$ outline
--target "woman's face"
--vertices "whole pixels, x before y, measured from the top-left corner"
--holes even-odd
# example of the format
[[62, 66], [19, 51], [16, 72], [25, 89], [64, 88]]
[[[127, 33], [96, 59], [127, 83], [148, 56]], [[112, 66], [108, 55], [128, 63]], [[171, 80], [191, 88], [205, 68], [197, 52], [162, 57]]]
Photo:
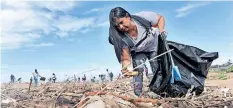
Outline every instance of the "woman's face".
[[122, 18], [116, 18], [117, 27], [120, 31], [125, 32], [129, 31], [132, 27], [131, 24], [131, 20], [129, 16], [126, 16]]

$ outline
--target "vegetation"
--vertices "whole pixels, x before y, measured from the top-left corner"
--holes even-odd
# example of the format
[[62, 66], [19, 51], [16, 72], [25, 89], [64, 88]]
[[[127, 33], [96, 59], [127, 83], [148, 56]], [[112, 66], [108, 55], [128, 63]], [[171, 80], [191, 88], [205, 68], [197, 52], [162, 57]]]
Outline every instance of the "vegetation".
[[226, 72], [228, 73], [233, 72], [233, 66], [231, 66], [227, 68]]
[[217, 79], [223, 80], [227, 80], [228, 79], [226, 73], [224, 72], [220, 72], [217, 77], [219, 78]]

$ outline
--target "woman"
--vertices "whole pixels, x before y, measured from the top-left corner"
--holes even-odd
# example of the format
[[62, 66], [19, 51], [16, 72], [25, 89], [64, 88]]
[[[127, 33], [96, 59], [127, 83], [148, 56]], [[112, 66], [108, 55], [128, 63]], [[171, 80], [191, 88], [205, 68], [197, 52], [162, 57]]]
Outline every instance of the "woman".
[[[159, 33], [161, 33], [165, 32], [164, 28], [165, 22], [164, 17], [160, 15], [153, 12], [144, 11], [131, 16], [126, 10], [120, 7], [116, 7], [110, 11], [109, 20], [110, 20], [109, 39], [110, 43], [114, 45], [115, 51], [119, 61], [122, 65], [122, 71], [123, 75], [124, 73], [132, 71], [134, 67], [138, 66], [146, 61], [146, 59], [150, 59], [156, 56], [157, 54], [157, 46], [158, 36], [154, 28], [156, 27], [159, 29]], [[139, 72], [138, 76], [134, 76], [134, 91], [137, 96], [140, 96], [142, 91], [143, 83], [143, 76], [144, 66], [139, 67], [135, 70]], [[152, 69], [152, 72], [155, 72], [157, 68], [157, 60], [153, 60], [149, 62]], [[132, 60], [132, 65], [131, 63]]]

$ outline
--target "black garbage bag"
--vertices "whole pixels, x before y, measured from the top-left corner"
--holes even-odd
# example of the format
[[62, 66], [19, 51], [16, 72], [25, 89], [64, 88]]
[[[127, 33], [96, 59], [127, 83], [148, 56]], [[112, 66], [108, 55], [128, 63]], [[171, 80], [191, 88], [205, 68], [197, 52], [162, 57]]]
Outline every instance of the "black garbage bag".
[[208, 73], [208, 71], [213, 61], [214, 60], [218, 58], [218, 52], [207, 52], [195, 47], [178, 43], [170, 41], [166, 41], [165, 37], [159, 36], [158, 47], [158, 55], [167, 51], [165, 47], [166, 43], [168, 45], [169, 49], [174, 49], [171, 53], [175, 65], [178, 66], [182, 79], [181, 81], [176, 81], [172, 84], [170, 83], [171, 71], [172, 67], [171, 62], [171, 60], [168, 54], [165, 55], [158, 58], [158, 64], [159, 66], [157, 70], [154, 74], [152, 79], [149, 85], [150, 90], [162, 96], [176, 97], [180, 97], [186, 94], [188, 90], [192, 87], [193, 88], [191, 92], [191, 93], [195, 91], [197, 95], [198, 95], [203, 92], [204, 88], [204, 82]]
[[45, 81], [47, 79], [44, 77], [40, 77], [41, 82], [42, 81]]

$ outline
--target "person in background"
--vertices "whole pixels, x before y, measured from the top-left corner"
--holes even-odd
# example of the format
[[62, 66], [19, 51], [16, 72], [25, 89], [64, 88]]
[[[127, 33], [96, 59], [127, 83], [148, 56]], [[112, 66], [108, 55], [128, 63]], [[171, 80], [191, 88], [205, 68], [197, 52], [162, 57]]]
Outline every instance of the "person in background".
[[108, 69], [106, 69], [107, 72], [110, 78], [110, 81], [114, 80], [113, 79], [113, 73], [111, 71], [110, 73]]
[[53, 74], [52, 78], [54, 84], [55, 83], [57, 78], [56, 77], [56, 76], [53, 72], [52, 76]]
[[84, 73], [84, 77], [82, 79], [83, 82], [87, 81], [86, 80], [86, 75]]
[[110, 75], [110, 80], [113, 81], [113, 78], [114, 76], [112, 72], [110, 72], [109, 77]]
[[95, 75], [91, 80], [91, 82], [95, 82]]
[[53, 82], [52, 81], [52, 78], [51, 77], [48, 79], [49, 83]]
[[100, 74], [99, 76], [102, 82], [104, 82], [105, 79], [104, 74]]
[[103, 74], [103, 79], [104, 83], [106, 80], [106, 76], [107, 75]]
[[80, 82], [80, 77], [78, 77], [78, 82]]
[[11, 83], [14, 83], [15, 77], [12, 73], [10, 77]]
[[74, 73], [74, 81], [77, 82], [77, 79]]
[[36, 71], [32, 73], [33, 75], [34, 82], [34, 86], [37, 87], [38, 85], [38, 81], [39, 77], [41, 77], [38, 72], [36, 68], [35, 70]]

